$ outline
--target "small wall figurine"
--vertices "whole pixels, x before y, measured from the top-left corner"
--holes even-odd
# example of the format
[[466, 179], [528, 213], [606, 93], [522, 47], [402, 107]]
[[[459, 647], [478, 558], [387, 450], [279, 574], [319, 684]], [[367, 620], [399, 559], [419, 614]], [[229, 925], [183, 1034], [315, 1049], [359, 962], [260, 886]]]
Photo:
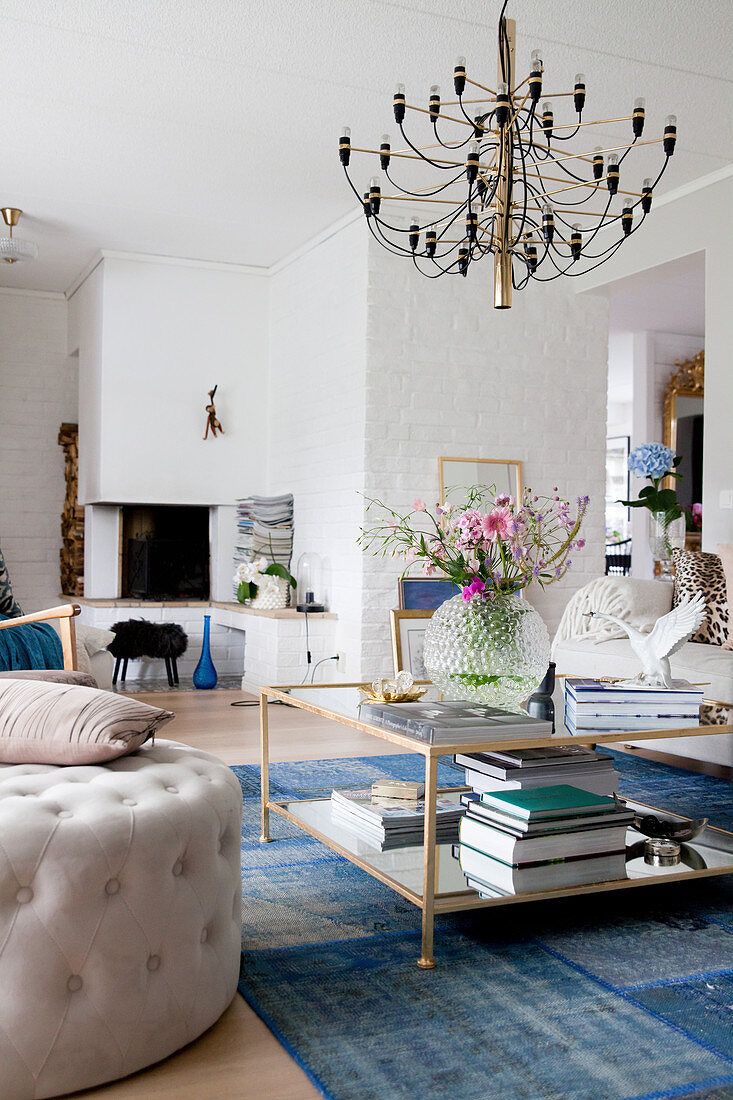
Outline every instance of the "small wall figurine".
[[203, 439], [206, 440], [211, 429], [213, 439], [217, 436], [217, 431], [224, 435], [224, 430], [216, 414], [216, 410], [214, 402], [214, 397], [219, 385], [215, 385], [213, 389], [209, 392], [209, 403], [205, 407], [207, 418], [205, 434]]

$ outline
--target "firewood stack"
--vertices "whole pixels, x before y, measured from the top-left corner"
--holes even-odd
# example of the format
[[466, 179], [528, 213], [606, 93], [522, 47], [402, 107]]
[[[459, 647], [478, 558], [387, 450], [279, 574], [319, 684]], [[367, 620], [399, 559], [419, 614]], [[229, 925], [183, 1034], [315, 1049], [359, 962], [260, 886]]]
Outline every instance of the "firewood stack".
[[61, 591], [63, 595], [74, 596], [84, 596], [84, 508], [78, 504], [78, 424], [62, 423], [57, 440], [64, 450], [66, 490], [63, 511], [61, 515], [61, 531], [63, 543], [60, 553], [60, 565]]

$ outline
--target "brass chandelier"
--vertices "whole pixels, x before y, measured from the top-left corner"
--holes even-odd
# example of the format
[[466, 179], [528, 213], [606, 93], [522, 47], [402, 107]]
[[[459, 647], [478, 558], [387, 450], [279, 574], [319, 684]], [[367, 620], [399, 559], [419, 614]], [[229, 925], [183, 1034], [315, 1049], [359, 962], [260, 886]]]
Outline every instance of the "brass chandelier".
[[[646, 101], [636, 98], [631, 116], [584, 122], [583, 116], [586, 94], [585, 75], [576, 74], [573, 91], [544, 94], [541, 50], [532, 51], [529, 75], [515, 85], [516, 21], [505, 18], [506, 0], [499, 16], [497, 86], [495, 90], [468, 77], [464, 56], [457, 59], [453, 76], [456, 100], [444, 102], [438, 85], [431, 86], [427, 108], [407, 103], [404, 84], [397, 84], [393, 100], [393, 115], [405, 147], [394, 150], [389, 134], [382, 135], [379, 149], [351, 147], [351, 129], [345, 126], [339, 141], [339, 157], [348, 181], [362, 207], [373, 237], [392, 253], [408, 256], [422, 274], [434, 278], [444, 274], [466, 275], [471, 264], [490, 254], [494, 256], [494, 307], [511, 308], [513, 288], [520, 291], [532, 280], [543, 282], [586, 274], [612, 257], [625, 240], [638, 230], [651, 209], [653, 192], [676, 148], [676, 116], [667, 116], [662, 137], [643, 140]], [[620, 188], [623, 162], [634, 147], [659, 143], [663, 146], [664, 160], [656, 179], [644, 178], [639, 192]], [[575, 153], [565, 146], [583, 127], [630, 122], [633, 138], [628, 144]], [[348, 173], [352, 152], [377, 155], [382, 176], [374, 175], [363, 197]], [[394, 166], [409, 167], [412, 161], [446, 174], [427, 186], [411, 189], [396, 181]], [[407, 110], [428, 115], [435, 140], [425, 146], [412, 143], [403, 126]], [[408, 224], [393, 224], [384, 217], [386, 203], [404, 204], [407, 199], [427, 212], [413, 215]], [[556, 124], [553, 100], [571, 96], [577, 118], [570, 124]], [[622, 196], [621, 214], [611, 209], [617, 196]], [[587, 210], [586, 202], [602, 209]]]

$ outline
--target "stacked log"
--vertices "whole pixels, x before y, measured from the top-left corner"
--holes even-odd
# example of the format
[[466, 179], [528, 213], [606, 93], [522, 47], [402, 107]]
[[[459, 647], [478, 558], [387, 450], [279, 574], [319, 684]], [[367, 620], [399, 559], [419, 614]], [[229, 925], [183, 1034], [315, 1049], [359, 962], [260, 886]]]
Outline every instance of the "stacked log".
[[57, 441], [64, 451], [66, 490], [61, 522], [62, 547], [60, 551], [61, 594], [71, 596], [84, 596], [84, 508], [78, 504], [78, 424], [62, 423]]

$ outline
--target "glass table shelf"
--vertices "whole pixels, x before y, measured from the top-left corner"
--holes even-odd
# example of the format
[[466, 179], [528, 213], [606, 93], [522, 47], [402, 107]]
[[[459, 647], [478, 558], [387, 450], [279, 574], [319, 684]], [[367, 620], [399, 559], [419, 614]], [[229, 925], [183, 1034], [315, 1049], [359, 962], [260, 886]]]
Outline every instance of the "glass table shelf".
[[[635, 850], [646, 838], [634, 829], [628, 829], [626, 835], [627, 856], [626, 878], [571, 887], [502, 896], [495, 898], [483, 898], [469, 886], [451, 844], [436, 844], [435, 849], [435, 911], [453, 911], [476, 906], [491, 906], [579, 893], [645, 885], [654, 885], [687, 878], [733, 873], [733, 834], [708, 825], [694, 840], [681, 846], [681, 863], [670, 867], [658, 867], [645, 864], [642, 853]], [[422, 843], [382, 851], [376, 843], [364, 838], [332, 815], [330, 799], [270, 802], [270, 809], [286, 818], [388, 885], [418, 906], [423, 902], [424, 851]], [[629, 808], [642, 814], [661, 813], [665, 818], [681, 822], [688, 819], [628, 800]], [[439, 789], [438, 795], [459, 802], [459, 792]]]

